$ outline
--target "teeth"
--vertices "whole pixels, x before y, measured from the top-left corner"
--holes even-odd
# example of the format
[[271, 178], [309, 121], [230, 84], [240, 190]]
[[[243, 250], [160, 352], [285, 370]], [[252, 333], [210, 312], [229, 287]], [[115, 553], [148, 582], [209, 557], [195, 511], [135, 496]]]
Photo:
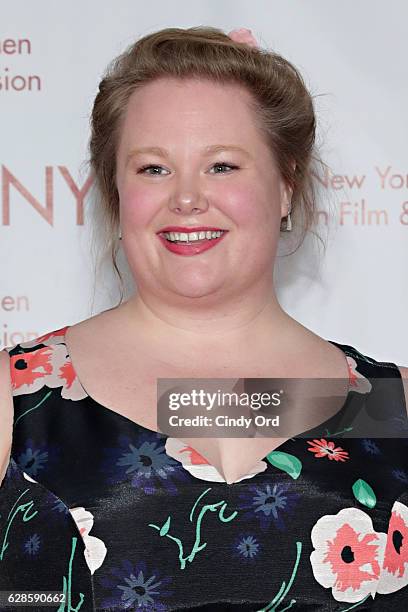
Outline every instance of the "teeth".
[[186, 233], [168, 232], [164, 232], [163, 234], [165, 238], [171, 241], [184, 242], [189, 243], [200, 240], [207, 239], [213, 239], [219, 237], [225, 232], [221, 230], [219, 231], [205, 231]]

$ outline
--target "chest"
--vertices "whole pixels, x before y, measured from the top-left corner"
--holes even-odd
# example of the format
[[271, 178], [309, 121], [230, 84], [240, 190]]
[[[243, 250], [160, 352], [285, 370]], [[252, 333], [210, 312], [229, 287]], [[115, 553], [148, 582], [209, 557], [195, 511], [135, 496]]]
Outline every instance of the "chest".
[[[206, 386], [207, 391], [217, 385], [216, 378], [230, 378], [229, 382], [223, 381], [222, 386], [224, 391], [238, 393], [243, 390], [242, 381], [244, 372], [248, 372], [248, 368], [243, 365], [238, 369], [226, 368], [222, 375], [207, 367], [194, 367], [183, 373], [178, 369], [151, 362], [142, 364], [135, 364], [131, 367], [112, 366], [109, 376], [104, 375], [96, 376], [97, 361], [93, 364], [88, 362], [89, 372], [94, 372], [88, 379], [87, 391], [98, 403], [147, 428], [155, 431], [159, 430], [158, 423], [158, 379], [170, 379], [167, 384], [161, 382], [160, 391], [171, 390], [179, 378], [198, 378], [215, 379]], [[233, 482], [248, 472], [266, 455], [288, 439], [284, 437], [253, 438], [239, 437], [210, 437], [207, 431], [204, 435], [197, 430], [194, 437], [176, 437], [190, 447], [213, 466], [229, 482]], [[267, 378], [267, 370], [251, 368], [251, 378]]]
[[[99, 358], [88, 354], [86, 360], [81, 361], [81, 373], [78, 377], [82, 382], [86, 381], [85, 387], [89, 395], [101, 405], [153, 431], [159, 430], [157, 417], [158, 411], [158, 379], [170, 379], [167, 384], [161, 383], [160, 391], [170, 390], [179, 378], [211, 379], [206, 389], [220, 386], [216, 379], [223, 378], [222, 387], [224, 391], [240, 393], [244, 391], [243, 378], [284, 378], [285, 374], [289, 375], [282, 366], [275, 368], [266, 361], [264, 365], [255, 364], [249, 360], [239, 363], [224, 365], [221, 374], [218, 365], [202, 364], [190, 364], [188, 368], [181, 369], [154, 359], [135, 360], [127, 359], [111, 360], [107, 369]], [[224, 434], [211, 437], [207, 431], [203, 434], [203, 429], [197, 429], [194, 437], [174, 436], [186, 444], [215, 468], [227, 482], [234, 482], [247, 473], [270, 452], [277, 449], [291, 437], [316, 425], [325, 420], [314, 413], [306, 413], [301, 406], [292, 422], [291, 434], [280, 435], [278, 427], [270, 437], [263, 431], [262, 436], [252, 437], [240, 428], [240, 437], [228, 437]], [[339, 409], [340, 403], [329, 408], [330, 416]], [[300, 368], [296, 374], [301, 377], [302, 372]]]

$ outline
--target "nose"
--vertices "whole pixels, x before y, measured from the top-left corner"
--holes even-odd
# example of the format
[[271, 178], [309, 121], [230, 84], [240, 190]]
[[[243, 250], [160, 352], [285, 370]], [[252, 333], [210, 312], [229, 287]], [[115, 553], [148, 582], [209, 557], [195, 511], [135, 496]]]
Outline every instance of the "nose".
[[186, 191], [175, 193], [170, 201], [169, 209], [178, 214], [200, 214], [208, 209], [208, 203], [205, 197], [198, 192]]

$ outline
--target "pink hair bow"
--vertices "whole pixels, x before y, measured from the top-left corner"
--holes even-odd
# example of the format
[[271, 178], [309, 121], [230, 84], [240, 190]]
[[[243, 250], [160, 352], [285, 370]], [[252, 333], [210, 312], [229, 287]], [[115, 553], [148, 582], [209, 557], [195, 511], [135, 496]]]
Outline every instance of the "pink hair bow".
[[234, 42], [243, 43], [248, 45], [252, 47], [257, 47], [259, 46], [257, 41], [253, 35], [250, 29], [244, 28], [239, 28], [234, 30], [233, 30], [227, 34]]

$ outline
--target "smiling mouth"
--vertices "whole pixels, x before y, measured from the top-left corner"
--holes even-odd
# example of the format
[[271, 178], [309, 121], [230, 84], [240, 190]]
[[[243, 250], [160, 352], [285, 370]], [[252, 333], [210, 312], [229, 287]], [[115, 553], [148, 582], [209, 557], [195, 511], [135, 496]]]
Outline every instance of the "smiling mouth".
[[167, 251], [180, 256], [196, 256], [213, 249], [222, 241], [229, 230], [200, 230], [200, 231], [188, 233], [170, 232], [159, 232], [157, 235], [160, 241]]
[[208, 241], [215, 240], [219, 238], [229, 230], [221, 230], [213, 231], [207, 230], [209, 231], [185, 232], [160, 232], [160, 235], [164, 237], [168, 242], [175, 244], [180, 244], [189, 245], [200, 244], [204, 243]]

